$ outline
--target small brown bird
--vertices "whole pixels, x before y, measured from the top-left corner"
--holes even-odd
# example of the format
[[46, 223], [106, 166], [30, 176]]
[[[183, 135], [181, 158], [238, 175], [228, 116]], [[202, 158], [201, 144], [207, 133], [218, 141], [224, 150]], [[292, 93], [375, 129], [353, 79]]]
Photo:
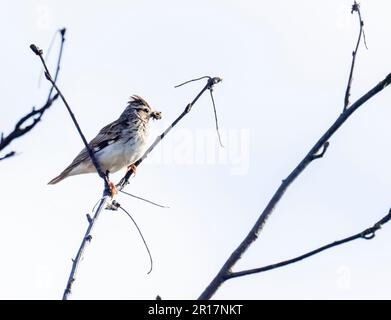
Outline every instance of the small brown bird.
[[[132, 168], [135, 171], [134, 163], [143, 155], [145, 148], [149, 132], [149, 119], [161, 119], [161, 112], [154, 111], [142, 97], [135, 95], [131, 97], [126, 108], [118, 119], [101, 129], [96, 137], [89, 142], [89, 146], [94, 153], [104, 173], [114, 173], [127, 165], [128, 169]], [[48, 184], [55, 184], [70, 176], [80, 174], [97, 172], [89, 156], [87, 149], [85, 147], [76, 157], [68, 167], [58, 176], [51, 180]], [[110, 186], [112, 189], [112, 194], [116, 193], [115, 185], [110, 182]]]

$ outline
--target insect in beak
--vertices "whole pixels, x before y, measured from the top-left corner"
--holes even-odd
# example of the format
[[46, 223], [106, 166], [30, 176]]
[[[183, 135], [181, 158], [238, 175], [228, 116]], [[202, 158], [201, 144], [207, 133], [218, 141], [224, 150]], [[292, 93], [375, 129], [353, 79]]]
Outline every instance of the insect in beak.
[[157, 120], [161, 119], [161, 112], [156, 111], [152, 111], [150, 116], [154, 119]]

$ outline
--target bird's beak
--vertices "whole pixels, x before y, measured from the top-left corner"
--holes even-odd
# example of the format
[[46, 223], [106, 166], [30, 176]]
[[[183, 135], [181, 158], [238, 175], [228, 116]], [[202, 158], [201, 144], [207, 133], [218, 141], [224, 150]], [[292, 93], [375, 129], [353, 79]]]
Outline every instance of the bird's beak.
[[161, 117], [161, 112], [156, 111], [152, 111], [154, 112], [151, 112], [151, 117], [156, 120], [157, 120], [161, 119], [162, 115]]

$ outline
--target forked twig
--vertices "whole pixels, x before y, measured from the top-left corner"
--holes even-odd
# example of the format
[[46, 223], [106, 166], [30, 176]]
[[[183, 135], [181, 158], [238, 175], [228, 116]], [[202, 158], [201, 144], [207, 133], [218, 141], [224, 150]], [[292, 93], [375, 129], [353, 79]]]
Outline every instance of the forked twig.
[[355, 0], [353, 6], [352, 4], [351, 14], [352, 14], [357, 11], [360, 28], [359, 29], [359, 33], [355, 49], [352, 53], [352, 61], [348, 80], [347, 87], [345, 92], [344, 105], [343, 111], [344, 111], [348, 108], [349, 104], [350, 92], [353, 79], [353, 75], [355, 64], [357, 54], [358, 50], [361, 40], [362, 36], [363, 36], [365, 47], [367, 48], [364, 30], [363, 25], [364, 27], [364, 23], [362, 19], [360, 10], [360, 6]]
[[[30, 131], [39, 123], [42, 118], [44, 114], [52, 105], [54, 101], [58, 98], [59, 94], [52, 95], [53, 86], [51, 86], [46, 102], [43, 106], [38, 109], [33, 108], [31, 112], [22, 117], [16, 124], [12, 132], [5, 136], [1, 133], [0, 142], [0, 151], [7, 147], [12, 141], [24, 135]], [[61, 36], [61, 40], [59, 52], [57, 60], [56, 73], [55, 72], [54, 82], [57, 81], [60, 69], [65, 38], [66, 29], [64, 28], [57, 31]], [[0, 161], [10, 157], [17, 154], [13, 151], [0, 158]], [[31, 120], [33, 121], [30, 124], [26, 125], [26, 123]]]
[[359, 239], [371, 240], [375, 237], [375, 233], [386, 223], [391, 219], [391, 208], [389, 213], [379, 221], [372, 226], [373, 227], [368, 228], [363, 231], [349, 237], [339, 240], [333, 242], [311, 251], [307, 253], [294, 258], [277, 263], [258, 268], [251, 269], [234, 272], [229, 273], [226, 277], [226, 281], [228, 279], [240, 277], [263, 272], [282, 267], [305, 259], [331, 248]]
[[315, 144], [306, 155], [282, 183], [276, 191], [252, 228], [245, 238], [233, 252], [209, 285], [207, 287], [200, 296], [199, 299], [203, 300], [210, 299], [213, 295], [227, 278], [231, 272], [233, 267], [247, 250], [253, 242], [257, 239], [267, 220], [285, 193], [288, 188], [295, 180], [307, 167], [313, 160], [317, 159], [317, 155], [334, 134], [349, 118], [361, 106], [370, 99], [388, 86], [391, 82], [391, 73], [386, 76], [386, 77], [354, 103], [346, 111], [342, 113]]
[[[218, 136], [220, 146], [223, 147], [224, 147], [222, 143], [221, 136], [219, 130], [218, 120], [216, 108], [213, 93], [213, 88], [212, 85], [209, 89], [211, 99], [214, 112], [215, 122], [216, 131]], [[208, 76], [205, 76], [198, 78], [187, 81], [175, 86], [175, 88], [177, 88], [192, 82], [198, 81], [205, 78], [209, 79], [212, 78]], [[221, 81], [222, 81], [221, 77], [220, 80]]]
[[[329, 146], [329, 140], [335, 133], [349, 118], [357, 110], [366, 102], [388, 86], [391, 82], [391, 73], [360, 98], [348, 108], [347, 108], [353, 71], [355, 59], [355, 52], [351, 69], [345, 102], [345, 106], [344, 111], [321, 137], [288, 176], [281, 184], [274, 194], [248, 234], [235, 250], [231, 254], [212, 281], [208, 285], [198, 298], [202, 300], [210, 299], [213, 295], [224, 282], [229, 279], [233, 268], [252, 243], [257, 239], [267, 220], [285, 193], [288, 188], [295, 180], [307, 167], [311, 162], [322, 157]], [[359, 39], [356, 48], [356, 52], [361, 38], [363, 22], [362, 22], [358, 4], [355, 1], [351, 12], [358, 11], [359, 15], [361, 29], [360, 30]]]

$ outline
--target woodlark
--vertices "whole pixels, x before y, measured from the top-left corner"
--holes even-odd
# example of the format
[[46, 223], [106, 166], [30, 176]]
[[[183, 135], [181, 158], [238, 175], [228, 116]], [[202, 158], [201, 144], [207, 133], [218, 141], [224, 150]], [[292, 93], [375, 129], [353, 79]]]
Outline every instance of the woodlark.
[[[101, 167], [102, 171], [107, 174], [116, 172], [127, 165], [128, 171], [131, 167], [135, 171], [134, 163], [142, 156], [145, 149], [149, 131], [149, 121], [151, 118], [156, 119], [161, 119], [161, 113], [153, 110], [144, 99], [136, 95], [131, 97], [126, 108], [118, 119], [101, 129], [96, 137], [88, 143]], [[96, 172], [95, 168], [85, 147], [76, 157], [68, 167], [58, 176], [51, 180], [48, 184], [55, 184], [70, 176], [80, 174]], [[113, 193], [116, 193], [114, 183], [109, 183]]]

